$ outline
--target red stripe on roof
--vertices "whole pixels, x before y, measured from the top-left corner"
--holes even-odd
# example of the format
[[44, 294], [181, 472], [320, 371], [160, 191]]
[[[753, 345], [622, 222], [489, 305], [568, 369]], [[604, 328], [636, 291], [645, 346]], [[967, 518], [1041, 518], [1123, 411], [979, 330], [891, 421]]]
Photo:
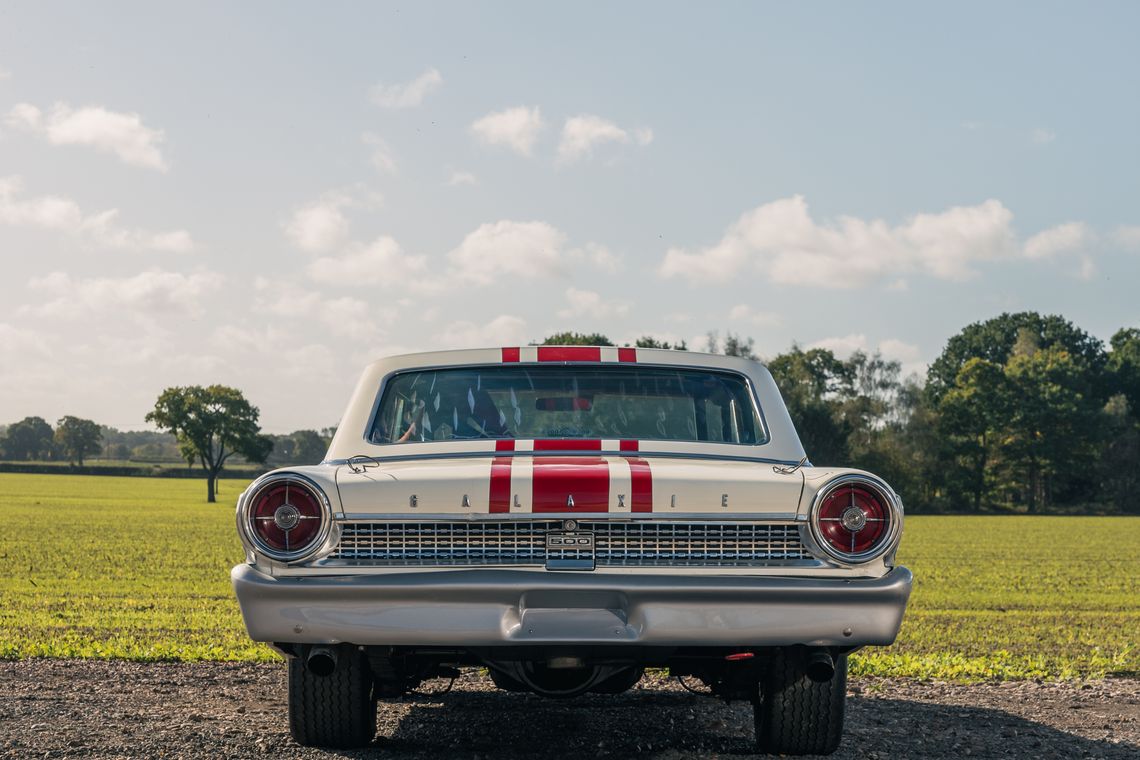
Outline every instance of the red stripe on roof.
[[600, 347], [578, 346], [539, 346], [537, 350], [538, 362], [558, 362], [562, 361], [601, 362], [601, 351]]
[[639, 452], [639, 441], [632, 439], [622, 439], [619, 444], [619, 450], [623, 452]]
[[534, 451], [602, 451], [602, 441], [599, 439], [538, 439], [534, 441]]
[[631, 512], [652, 512], [653, 494], [652, 474], [649, 462], [644, 459], [635, 457], [627, 460], [629, 464], [631, 473]]
[[520, 348], [516, 347], [505, 347], [501, 349], [502, 353], [502, 362], [506, 363], [511, 362], [520, 362]]
[[515, 441], [512, 439], [500, 439], [496, 441], [496, 451], [515, 451]]
[[506, 513], [510, 511], [511, 483], [511, 473], [512, 457], [494, 457], [491, 464], [489, 491], [489, 513]]
[[[545, 457], [535, 459], [533, 471], [533, 512], [607, 512], [609, 505], [610, 476], [608, 463], [604, 459], [591, 457]], [[572, 498], [573, 507], [568, 506]]]
[[636, 362], [636, 348], [618, 348], [618, 362]]

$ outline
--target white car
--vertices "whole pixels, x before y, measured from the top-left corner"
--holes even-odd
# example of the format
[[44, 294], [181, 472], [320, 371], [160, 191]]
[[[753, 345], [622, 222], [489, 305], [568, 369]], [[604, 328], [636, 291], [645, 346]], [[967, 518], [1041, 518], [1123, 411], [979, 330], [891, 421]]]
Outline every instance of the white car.
[[237, 525], [247, 556], [231, 575], [250, 637], [269, 643], [288, 658], [290, 729], [301, 745], [363, 747], [374, 738], [376, 701], [401, 695], [431, 677], [454, 677], [460, 667], [485, 667], [498, 687], [553, 697], [619, 693], [635, 685], [647, 666], [700, 682], [716, 697], [751, 701], [759, 750], [786, 754], [831, 753], [841, 738], [848, 653], [867, 645], [891, 645], [897, 634], [911, 587], [911, 573], [893, 562], [903, 523], [902, 501], [885, 481], [864, 471], [811, 467], [769, 371], [751, 360], [679, 351], [607, 347], [531, 346], [396, 356], [370, 364], [357, 386], [323, 463], [274, 471], [254, 481], [238, 500]]

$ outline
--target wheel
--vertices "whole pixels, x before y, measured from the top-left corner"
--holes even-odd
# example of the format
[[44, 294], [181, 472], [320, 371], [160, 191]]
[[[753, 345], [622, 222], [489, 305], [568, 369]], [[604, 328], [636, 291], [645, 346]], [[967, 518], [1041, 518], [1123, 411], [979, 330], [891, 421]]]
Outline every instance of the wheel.
[[639, 682], [644, 674], [644, 668], [638, 667], [629, 667], [618, 671], [591, 688], [590, 692], [598, 694], [620, 694], [630, 689]]
[[757, 745], [761, 752], [786, 755], [829, 754], [837, 749], [842, 735], [846, 693], [847, 661], [846, 654], [836, 659], [834, 676], [828, 681], [817, 682], [807, 678], [805, 650], [800, 649], [780, 651], [770, 659], [767, 672], [760, 684], [760, 700], [755, 704], [754, 715]]
[[528, 692], [531, 690], [519, 680], [495, 668], [488, 668], [489, 675], [494, 684], [498, 689], [510, 692], [519, 693]]
[[341, 648], [334, 672], [326, 676], [315, 675], [306, 670], [304, 659], [293, 657], [288, 660], [288, 699], [290, 732], [294, 740], [300, 745], [343, 749], [364, 747], [371, 743], [376, 731], [376, 703], [372, 695], [372, 679], [367, 660], [362, 652], [356, 649]]

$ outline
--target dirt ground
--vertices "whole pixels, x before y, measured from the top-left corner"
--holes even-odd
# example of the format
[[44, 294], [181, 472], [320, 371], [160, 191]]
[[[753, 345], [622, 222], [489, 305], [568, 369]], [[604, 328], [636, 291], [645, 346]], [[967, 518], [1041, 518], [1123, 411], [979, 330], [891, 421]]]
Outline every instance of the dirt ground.
[[[636, 689], [619, 696], [594, 696], [559, 702], [500, 692], [475, 671], [465, 672], [448, 695], [422, 694], [380, 704], [376, 739], [370, 749], [353, 752], [329, 752], [299, 747], [288, 738], [283, 664], [151, 664], [93, 661], [26, 660], [0, 662], [0, 757], [196, 758], [467, 757], [545, 758], [636, 756], [660, 758], [744, 757], [753, 753], [751, 706], [725, 703], [687, 693], [673, 680], [646, 677]], [[845, 737], [834, 758], [1140, 758], [1140, 680], [1121, 679], [1080, 683], [1012, 683], [968, 685], [889, 680], [851, 681]]]

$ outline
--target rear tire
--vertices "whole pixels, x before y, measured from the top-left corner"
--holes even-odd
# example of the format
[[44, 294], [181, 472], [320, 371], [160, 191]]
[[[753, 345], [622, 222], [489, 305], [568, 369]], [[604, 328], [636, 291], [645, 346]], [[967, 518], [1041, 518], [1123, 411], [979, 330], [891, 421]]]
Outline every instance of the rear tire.
[[366, 747], [373, 741], [376, 729], [376, 704], [372, 694], [372, 679], [367, 659], [357, 648], [342, 648], [335, 671], [327, 676], [318, 676], [307, 672], [303, 659], [295, 657], [288, 659], [288, 698], [290, 731], [293, 738], [299, 745], [343, 749]]
[[814, 682], [806, 676], [806, 653], [802, 648], [779, 651], [769, 660], [767, 673], [760, 683], [760, 700], [755, 704], [754, 713], [757, 746], [761, 752], [786, 755], [829, 754], [837, 750], [842, 736], [845, 706], [847, 667], [846, 654], [836, 659], [834, 676], [827, 682]]

